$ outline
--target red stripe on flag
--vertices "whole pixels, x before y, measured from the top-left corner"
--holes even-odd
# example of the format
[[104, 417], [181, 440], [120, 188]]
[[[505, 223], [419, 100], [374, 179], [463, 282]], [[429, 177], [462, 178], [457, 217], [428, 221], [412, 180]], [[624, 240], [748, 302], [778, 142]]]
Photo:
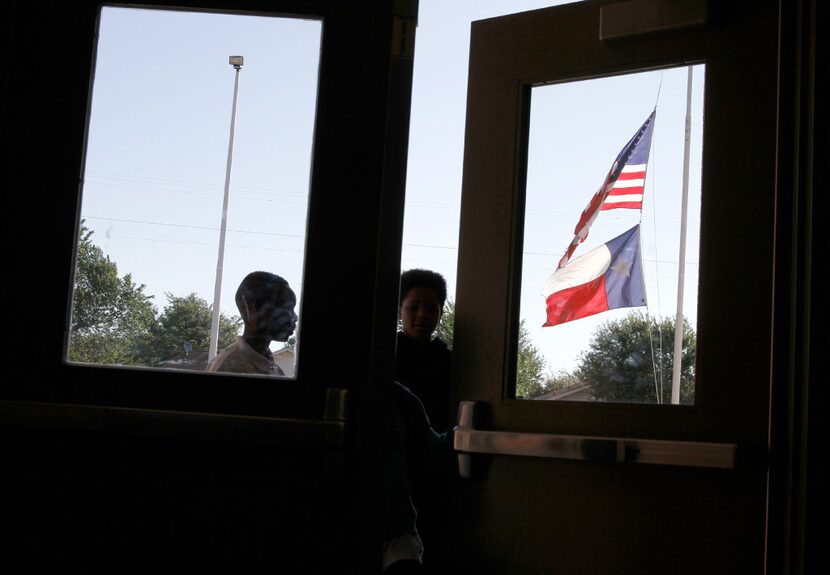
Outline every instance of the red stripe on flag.
[[630, 172], [629, 173], [623, 172], [618, 176], [617, 181], [624, 180], [641, 179], [645, 179], [645, 171]]
[[626, 208], [631, 209], [642, 209], [642, 201], [637, 202], [629, 202], [607, 203], [602, 206], [601, 211], [605, 211], [615, 209], [622, 209]]
[[636, 186], [638, 187], [619, 188], [615, 188], [611, 190], [606, 198], [606, 203], [608, 197], [621, 196], [640, 194], [641, 196], [644, 192], [644, 186]]
[[584, 284], [552, 293], [547, 299], [547, 320], [543, 327], [551, 326], [571, 321], [609, 310], [605, 286], [605, 274], [598, 278]]

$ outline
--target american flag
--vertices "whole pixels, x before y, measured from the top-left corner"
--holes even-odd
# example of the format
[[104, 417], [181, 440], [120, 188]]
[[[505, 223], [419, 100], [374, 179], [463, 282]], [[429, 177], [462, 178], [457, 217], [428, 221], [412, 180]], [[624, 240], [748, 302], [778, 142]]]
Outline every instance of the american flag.
[[623, 208], [634, 209], [642, 209], [643, 193], [647, 166], [656, 111], [654, 110], [617, 156], [603, 183], [594, 195], [588, 205], [582, 213], [574, 231], [574, 237], [556, 268], [560, 268], [568, 263], [578, 245], [587, 238], [590, 227], [600, 211]]

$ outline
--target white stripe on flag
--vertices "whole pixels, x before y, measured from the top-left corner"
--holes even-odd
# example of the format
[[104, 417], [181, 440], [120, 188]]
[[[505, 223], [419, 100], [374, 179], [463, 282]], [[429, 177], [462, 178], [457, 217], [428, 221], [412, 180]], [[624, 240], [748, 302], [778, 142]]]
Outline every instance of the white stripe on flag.
[[607, 246], [603, 244], [580, 257], [576, 258], [563, 267], [556, 270], [548, 279], [543, 289], [542, 295], [546, 298], [552, 294], [562, 290], [587, 283], [598, 278], [607, 272], [611, 262], [611, 254]]
[[614, 184], [614, 189], [634, 187], [644, 187], [644, 179], [630, 179], [628, 180], [617, 180]]
[[609, 196], [606, 200], [604, 204], [607, 205], [619, 203], [632, 202], [642, 202], [643, 194], [628, 194], [624, 195], [619, 195]]
[[625, 165], [621, 171], [621, 173], [628, 173], [640, 171], [640, 172], [644, 172], [646, 168], [646, 164], [629, 164]]

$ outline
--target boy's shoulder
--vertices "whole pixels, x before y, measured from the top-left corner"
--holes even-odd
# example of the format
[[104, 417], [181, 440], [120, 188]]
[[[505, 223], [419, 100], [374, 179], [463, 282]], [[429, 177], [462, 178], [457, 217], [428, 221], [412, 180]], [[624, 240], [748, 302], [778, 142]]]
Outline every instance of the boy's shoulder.
[[448, 345], [444, 341], [437, 337], [431, 340], [430, 345], [431, 351], [439, 355], [449, 357], [452, 353]]

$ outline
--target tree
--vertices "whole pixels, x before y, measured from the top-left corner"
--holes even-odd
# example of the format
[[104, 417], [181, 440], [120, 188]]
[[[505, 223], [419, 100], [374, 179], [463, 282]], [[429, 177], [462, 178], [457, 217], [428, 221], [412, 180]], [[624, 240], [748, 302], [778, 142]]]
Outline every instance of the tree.
[[545, 378], [544, 384], [545, 392], [547, 392], [563, 390], [575, 387], [581, 384], [581, 382], [575, 374], [563, 369], [555, 371], [549, 371]]
[[455, 307], [454, 302], [449, 298], [445, 303], [442, 316], [436, 329], [434, 335], [443, 341], [447, 345], [449, 349], [452, 349], [453, 336], [454, 330], [454, 323]]
[[[670, 403], [675, 328], [673, 319], [668, 318], [658, 321], [649, 315], [638, 312], [616, 321], [606, 323], [596, 330], [590, 342], [588, 351], [583, 352], [576, 374], [580, 380], [590, 383], [594, 398], [601, 401], [652, 403]], [[694, 388], [696, 345], [696, 335], [684, 318], [683, 329], [681, 367], [681, 403], [689, 404], [694, 402]]]
[[[166, 292], [168, 302], [152, 330], [152, 336], [147, 353], [149, 361], [155, 364], [188, 351], [207, 351], [209, 347], [212, 318], [212, 306], [194, 293], [181, 297]], [[228, 317], [220, 313], [219, 335], [217, 348], [219, 352], [232, 343], [239, 330], [241, 319], [237, 316]]]
[[290, 350], [294, 350], [296, 347], [296, 336], [290, 336], [286, 342], [284, 344], [284, 348], [286, 348]]
[[126, 365], [140, 363], [140, 350], [149, 337], [151, 328], [155, 319], [155, 309], [151, 301], [153, 297], [144, 293], [145, 286], [134, 283], [130, 274], [119, 277], [117, 265], [106, 256], [101, 248], [93, 244], [91, 240], [93, 233], [84, 226], [82, 222], [77, 254], [73, 294], [73, 305], [68, 356], [71, 361], [105, 364], [119, 364]]
[[546, 366], [544, 358], [540, 351], [532, 343], [523, 319], [519, 327], [519, 335], [516, 382], [516, 396], [526, 399], [531, 399], [540, 395], [546, 391], [544, 384], [544, 374]]
[[[545, 361], [540, 351], [531, 342], [523, 320], [520, 324], [517, 367], [516, 392], [516, 397], [532, 398], [542, 394], [546, 391], [544, 381]], [[455, 307], [454, 302], [448, 300], [445, 305], [443, 314], [435, 333], [441, 339], [452, 349], [454, 326]]]

